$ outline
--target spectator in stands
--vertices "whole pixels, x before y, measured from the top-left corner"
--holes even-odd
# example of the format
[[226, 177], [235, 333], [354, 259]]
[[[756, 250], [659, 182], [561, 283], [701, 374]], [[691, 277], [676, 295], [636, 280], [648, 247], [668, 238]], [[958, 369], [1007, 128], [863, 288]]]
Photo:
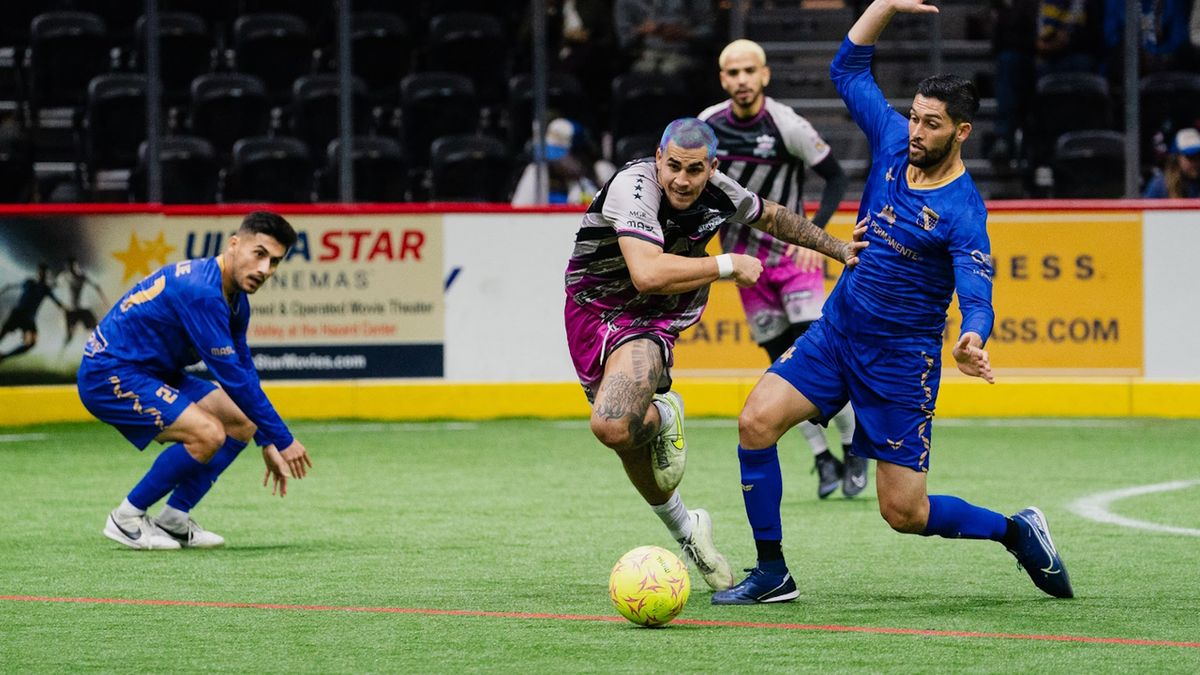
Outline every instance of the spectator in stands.
[[[581, 83], [601, 118], [607, 108], [613, 74], [612, 67], [616, 52], [611, 0], [547, 0], [547, 54], [550, 70], [574, 75]], [[528, 53], [532, 32], [531, 21], [527, 16], [519, 32], [516, 43], [521, 51], [518, 57], [518, 72], [531, 72], [532, 66]]]
[[1181, 130], [1177, 133], [1163, 170], [1155, 174], [1148, 184], [1143, 195], [1146, 198], [1200, 198], [1200, 131], [1189, 127]]
[[1098, 68], [1101, 44], [1102, 19], [1104, 8], [1101, 0], [1040, 0], [1037, 21], [1037, 36], [1036, 40], [1038, 75], [1069, 72], [1095, 72]]
[[704, 55], [712, 50], [715, 19], [710, 0], [616, 0], [614, 7], [614, 22], [621, 49], [629, 59], [631, 71], [656, 73], [694, 78], [701, 70]]
[[[548, 124], [544, 145], [547, 175], [543, 179], [548, 185], [548, 199], [545, 203], [556, 205], [589, 205], [604, 180], [613, 173], [611, 164], [603, 160], [595, 160], [585, 151], [582, 131], [570, 120], [558, 118]], [[523, 171], [512, 198], [512, 206], [531, 206], [543, 203], [538, 198], [536, 187], [538, 165], [536, 161], [528, 164]]]
[[[1190, 29], [1194, 0], [1141, 0], [1141, 72], [1153, 72], [1169, 70], [1191, 70], [1194, 62], [1194, 49], [1190, 36]], [[1104, 41], [1110, 58], [1108, 66], [1109, 76], [1120, 74], [1119, 58], [1123, 52], [1119, 47], [1123, 44], [1125, 20], [1125, 0], [1106, 0], [1103, 28]]]
[[997, 109], [995, 124], [995, 138], [988, 155], [995, 161], [1007, 162], [1012, 156], [1015, 145], [1016, 131], [1022, 130], [1035, 87], [1034, 67], [1036, 51], [1039, 0], [993, 0], [992, 7], [994, 32], [993, 45], [995, 64], [995, 94]]

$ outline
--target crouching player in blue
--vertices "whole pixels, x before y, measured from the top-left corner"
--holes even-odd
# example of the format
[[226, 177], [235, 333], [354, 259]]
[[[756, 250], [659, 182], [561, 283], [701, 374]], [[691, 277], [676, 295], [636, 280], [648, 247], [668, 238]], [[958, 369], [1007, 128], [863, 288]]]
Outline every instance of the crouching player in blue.
[[762, 377], [748, 398], [739, 420], [739, 455], [744, 502], [756, 542], [758, 563], [742, 583], [712, 596], [714, 605], [789, 601], [799, 595], [781, 551], [781, 475], [775, 444], [787, 429], [805, 420], [827, 421], [850, 400], [859, 418], [852, 451], [877, 460], [877, 491], [881, 515], [893, 529], [903, 533], [970, 539], [989, 539], [1004, 544], [1043, 592], [1062, 599], [1074, 596], [1068, 574], [1052, 542], [1043, 513], [1033, 506], [1008, 517], [949, 495], [927, 495], [932, 423], [940, 376], [940, 349], [948, 305], [956, 289], [962, 312], [962, 331], [952, 352], [960, 372], [993, 382], [986, 344], [994, 318], [991, 302], [991, 264], [985, 206], [961, 160], [961, 145], [967, 138], [980, 101], [972, 83], [951, 75], [934, 76], [921, 82], [906, 120], [889, 106], [870, 73], [875, 41], [896, 12], [937, 12], [919, 0], [875, 0], [851, 29], [831, 66], [831, 75], [852, 116], [869, 138], [873, 160], [858, 214], [870, 246], [859, 254], [860, 264], [844, 272], [826, 304], [824, 314]]
[[[298, 237], [286, 219], [267, 211], [247, 214], [225, 252], [218, 257], [177, 262], [153, 273], [124, 295], [93, 331], [87, 343], [77, 377], [80, 399], [95, 417], [115, 427], [140, 450], [154, 440], [168, 445], [123, 502], [109, 514], [103, 534], [133, 549], [205, 548], [223, 545], [225, 538], [202, 528], [188, 515], [253, 437], [259, 443], [266, 466], [263, 485], [273, 477], [272, 493], [286, 494], [288, 477], [303, 478], [312, 464], [305, 447], [295, 439], [264, 394], [246, 341], [250, 307], [247, 297], [265, 285]], [[184, 372], [184, 368], [202, 359], [220, 386]], [[148, 518], [146, 510], [170, 493], [169, 499], [157, 519]]]

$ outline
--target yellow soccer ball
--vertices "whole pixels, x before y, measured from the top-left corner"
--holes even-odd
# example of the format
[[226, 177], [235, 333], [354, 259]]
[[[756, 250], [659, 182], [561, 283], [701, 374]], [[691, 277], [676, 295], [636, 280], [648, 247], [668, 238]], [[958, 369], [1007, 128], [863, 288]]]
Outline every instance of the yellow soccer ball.
[[609, 586], [611, 600], [619, 613], [633, 623], [649, 627], [665, 625], [681, 613], [687, 601], [690, 591], [690, 581], [686, 564], [671, 552], [658, 546], [641, 546], [626, 553], [618, 560], [611, 572]]

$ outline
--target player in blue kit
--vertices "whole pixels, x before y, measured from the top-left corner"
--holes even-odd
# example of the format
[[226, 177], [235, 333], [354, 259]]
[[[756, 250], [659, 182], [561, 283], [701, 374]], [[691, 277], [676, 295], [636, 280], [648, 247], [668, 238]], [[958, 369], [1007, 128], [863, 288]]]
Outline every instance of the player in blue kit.
[[968, 137], [979, 100], [973, 84], [956, 76], [938, 75], [920, 82], [907, 120], [890, 107], [869, 71], [876, 40], [896, 12], [932, 13], [938, 10], [917, 0], [875, 0], [855, 23], [831, 65], [831, 77], [854, 119], [867, 135], [872, 149], [872, 165], [858, 213], [869, 245], [860, 255], [860, 264], [842, 274], [819, 319], [764, 375], [749, 396], [739, 420], [739, 455], [744, 502], [756, 542], [758, 563], [742, 583], [712, 596], [714, 605], [790, 601], [800, 594], [783, 557], [780, 507], [783, 483], [775, 444], [785, 431], [804, 420], [826, 421], [850, 400], [859, 418], [852, 451], [877, 460], [876, 482], [880, 513], [893, 529], [907, 534], [1000, 541], [1017, 559], [1038, 588], [1055, 597], [1073, 597], [1072, 587], [1041, 510], [1031, 507], [1009, 517], [949, 495], [927, 495], [932, 420], [940, 376], [940, 351], [947, 307], [956, 290], [962, 312], [962, 332], [952, 351], [960, 372], [993, 382], [986, 344], [992, 326], [990, 246], [986, 230], [987, 211], [961, 159], [961, 145]]
[[[95, 417], [117, 428], [133, 445], [143, 450], [152, 440], [171, 444], [161, 452], [148, 472], [107, 519], [103, 534], [135, 549], [207, 548], [222, 545], [225, 538], [202, 528], [188, 515], [253, 437], [259, 443], [266, 466], [263, 486], [273, 477], [272, 493], [286, 494], [288, 477], [303, 478], [312, 464], [305, 447], [295, 439], [264, 394], [246, 341], [250, 310], [247, 295], [258, 291], [273, 274], [298, 235], [283, 217], [266, 211], [247, 214], [222, 255], [212, 258], [182, 261], [159, 269], [126, 293], [101, 321], [88, 339], [77, 377], [80, 399]], [[184, 372], [185, 367], [203, 360], [219, 386]], [[160, 516], [150, 519], [145, 510], [170, 493]]]

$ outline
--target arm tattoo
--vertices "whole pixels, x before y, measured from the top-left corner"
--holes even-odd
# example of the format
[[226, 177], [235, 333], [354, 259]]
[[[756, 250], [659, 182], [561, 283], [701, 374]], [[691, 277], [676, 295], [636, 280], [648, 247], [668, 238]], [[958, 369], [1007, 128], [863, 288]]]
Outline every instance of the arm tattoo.
[[830, 235], [810, 220], [788, 210], [777, 204], [769, 223], [764, 223], [763, 231], [778, 239], [814, 250], [836, 260], [844, 261], [846, 257], [846, 243]]

